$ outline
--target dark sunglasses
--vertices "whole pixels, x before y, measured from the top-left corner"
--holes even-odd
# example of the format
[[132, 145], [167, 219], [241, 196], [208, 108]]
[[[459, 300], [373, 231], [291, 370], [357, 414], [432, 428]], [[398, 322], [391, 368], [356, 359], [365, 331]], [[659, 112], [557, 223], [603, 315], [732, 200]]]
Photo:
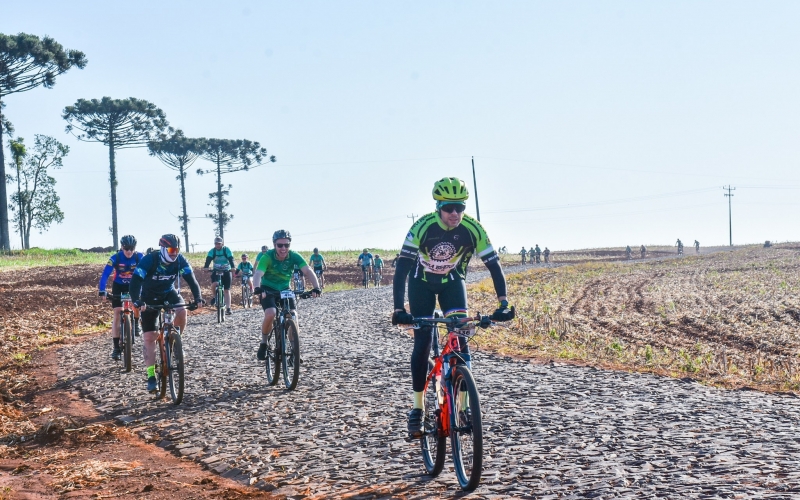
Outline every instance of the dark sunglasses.
[[455, 212], [460, 213], [464, 212], [464, 211], [466, 207], [465, 205], [455, 204], [442, 205], [441, 210], [448, 213], [452, 213]]
[[135, 247], [124, 246], [121, 248], [125, 251], [134, 251], [135, 249]]
[[275, 247], [280, 248], [288, 248], [290, 247], [290, 243], [277, 243], [276, 242]]

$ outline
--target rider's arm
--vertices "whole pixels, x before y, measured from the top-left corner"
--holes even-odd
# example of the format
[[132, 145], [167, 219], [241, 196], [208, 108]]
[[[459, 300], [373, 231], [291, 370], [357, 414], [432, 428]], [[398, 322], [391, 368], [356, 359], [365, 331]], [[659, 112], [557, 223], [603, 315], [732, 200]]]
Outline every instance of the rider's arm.
[[141, 292], [144, 279], [144, 269], [138, 268], [137, 269], [132, 276], [129, 287], [129, 293], [131, 297], [132, 301], [137, 302], [140, 298]]
[[107, 281], [111, 274], [114, 270], [114, 262], [115, 256], [112, 256], [109, 260], [104, 269], [100, 279], [98, 288], [100, 292], [105, 292], [106, 288]]
[[499, 301], [506, 300], [507, 289], [505, 276], [500, 265], [500, 261], [496, 259], [485, 263], [490, 273], [498, 299]]
[[210, 252], [207, 256], [205, 263], [203, 267], [206, 268], [208, 268], [213, 259], [213, 256]]
[[190, 273], [183, 274], [183, 278], [189, 286], [191, 290], [193, 296], [196, 302], [199, 302], [201, 298], [201, 292], [199, 284], [193, 272], [188, 272]]
[[319, 289], [319, 283], [317, 279], [316, 273], [314, 273], [312, 269], [307, 265], [300, 269], [306, 280], [310, 281], [313, 285], [312, 288]]
[[414, 260], [409, 258], [401, 257], [398, 258], [395, 273], [393, 279], [393, 292], [394, 306], [395, 310], [404, 310], [405, 298], [406, 280], [414, 264]]
[[229, 248], [227, 252], [227, 259], [229, 263], [231, 268], [237, 267], [236, 266], [233, 257], [232, 253]]

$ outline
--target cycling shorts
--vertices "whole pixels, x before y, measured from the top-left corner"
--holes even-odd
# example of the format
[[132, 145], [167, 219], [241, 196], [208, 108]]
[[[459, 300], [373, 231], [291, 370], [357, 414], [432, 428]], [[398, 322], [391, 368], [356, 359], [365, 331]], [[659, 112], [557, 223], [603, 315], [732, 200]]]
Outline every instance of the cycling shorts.
[[[129, 293], [129, 284], [124, 284], [113, 282], [111, 289], [111, 302], [113, 308], [118, 308], [122, 307], [122, 301], [118, 296], [124, 293]], [[116, 295], [118, 297], [112, 297]]]
[[[221, 276], [222, 280], [223, 290], [229, 290], [231, 286], [231, 271], [224, 271]], [[219, 276], [215, 273], [212, 272], [211, 278], [211, 282], [214, 283], [219, 282]]]
[[323, 273], [323, 267], [321, 266], [318, 267], [316, 266], [313, 268], [315, 273], [318, 274], [322, 275]]
[[[184, 300], [176, 290], [172, 288], [166, 295], [158, 296], [143, 296], [142, 299], [146, 304], [162, 304], [166, 301], [170, 304], [185, 304]], [[157, 327], [157, 319], [159, 315], [159, 310], [151, 308], [148, 308], [140, 313], [142, 331], [147, 332], [156, 331]]]
[[[260, 303], [263, 310], [270, 309], [268, 308], [280, 309], [281, 300], [280, 295], [280, 291], [275, 290], [261, 286], [262, 292], [266, 296], [260, 299]], [[296, 309], [295, 299], [293, 298], [289, 300], [290, 309], [292, 310]]]

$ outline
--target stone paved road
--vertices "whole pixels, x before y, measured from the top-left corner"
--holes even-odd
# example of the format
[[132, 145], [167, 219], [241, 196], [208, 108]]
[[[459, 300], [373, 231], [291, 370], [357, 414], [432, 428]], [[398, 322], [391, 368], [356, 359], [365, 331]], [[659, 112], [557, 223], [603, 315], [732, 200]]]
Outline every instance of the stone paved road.
[[[106, 337], [62, 349], [62, 378], [108, 413], [138, 429], [141, 434], [224, 475], [289, 497], [354, 495], [422, 497], [459, 495], [452, 467], [433, 480], [424, 477], [417, 444], [403, 441], [410, 386], [409, 363], [411, 339], [389, 325], [390, 289], [339, 292], [299, 305], [303, 362], [298, 390], [290, 393], [266, 385], [263, 369], [255, 360], [261, 310], [237, 311], [228, 323], [218, 327], [211, 314], [192, 318], [184, 342], [188, 359], [185, 403], [177, 407], [147, 395], [139, 352], [136, 374], [119, 374], [110, 360]], [[478, 353], [474, 365], [485, 413], [486, 457], [482, 484], [472, 496], [485, 498], [514, 497], [561, 498], [800, 498], [800, 399], [751, 391], [724, 391], [673, 379], [577, 367], [535, 364]]]

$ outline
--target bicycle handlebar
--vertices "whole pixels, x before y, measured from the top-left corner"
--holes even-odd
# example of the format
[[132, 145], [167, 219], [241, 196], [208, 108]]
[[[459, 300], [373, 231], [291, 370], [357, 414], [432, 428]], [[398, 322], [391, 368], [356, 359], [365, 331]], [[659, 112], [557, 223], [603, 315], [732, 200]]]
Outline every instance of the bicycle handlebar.
[[146, 308], [151, 308], [155, 310], [172, 310], [183, 307], [188, 309], [192, 308], [196, 308], [200, 304], [197, 302], [189, 302], [191, 303], [175, 304], [171, 304], [167, 303], [161, 304], [149, 304], [145, 303]]
[[459, 329], [473, 323], [483, 326], [484, 325], [492, 325], [496, 323], [491, 320], [490, 316], [483, 316], [479, 314], [474, 317], [462, 317], [440, 318], [414, 318], [414, 326], [427, 325], [445, 324], [454, 328]]

